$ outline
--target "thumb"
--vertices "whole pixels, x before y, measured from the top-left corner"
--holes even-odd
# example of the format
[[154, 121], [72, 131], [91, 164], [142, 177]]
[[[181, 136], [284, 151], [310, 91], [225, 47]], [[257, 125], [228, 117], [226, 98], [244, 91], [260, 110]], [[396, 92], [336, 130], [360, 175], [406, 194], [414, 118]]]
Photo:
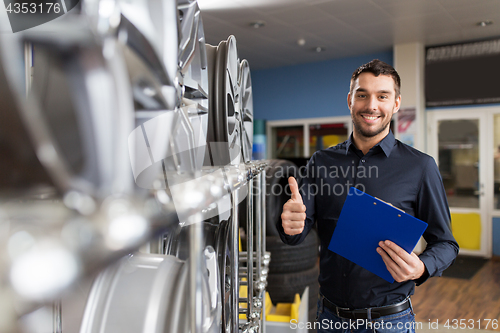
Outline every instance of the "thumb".
[[296, 179], [293, 177], [289, 177], [288, 180], [289, 185], [291, 192], [291, 200], [295, 202], [298, 202], [303, 203], [302, 198], [299, 192], [299, 188]]

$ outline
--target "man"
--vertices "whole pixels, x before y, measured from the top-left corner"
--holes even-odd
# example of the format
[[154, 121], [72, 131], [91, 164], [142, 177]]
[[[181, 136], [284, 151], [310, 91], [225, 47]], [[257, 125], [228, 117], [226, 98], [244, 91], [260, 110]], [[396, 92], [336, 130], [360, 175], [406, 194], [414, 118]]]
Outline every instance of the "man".
[[[281, 238], [285, 243], [294, 245], [303, 241], [315, 221], [321, 240], [318, 313], [317, 326], [319, 332], [343, 332], [354, 329], [358, 331], [380, 329], [396, 332], [414, 331], [414, 316], [409, 296], [413, 294], [415, 287], [433, 276], [439, 276], [454, 260], [458, 252], [458, 246], [450, 231], [450, 215], [445, 192], [437, 165], [431, 157], [396, 140], [390, 128], [391, 117], [400, 109], [400, 77], [393, 67], [379, 60], [374, 60], [356, 69], [352, 76], [347, 100], [353, 123], [353, 132], [348, 140], [334, 147], [316, 152], [310, 160], [301, 181], [300, 191], [294, 178], [288, 179], [293, 197], [283, 206], [282, 223], [277, 225]], [[390, 283], [348, 260], [327, 249], [350, 186], [354, 186], [367, 193], [383, 200], [428, 223], [428, 227], [423, 235], [428, 245], [421, 255], [409, 254], [389, 240], [381, 239], [377, 250], [396, 282]]]

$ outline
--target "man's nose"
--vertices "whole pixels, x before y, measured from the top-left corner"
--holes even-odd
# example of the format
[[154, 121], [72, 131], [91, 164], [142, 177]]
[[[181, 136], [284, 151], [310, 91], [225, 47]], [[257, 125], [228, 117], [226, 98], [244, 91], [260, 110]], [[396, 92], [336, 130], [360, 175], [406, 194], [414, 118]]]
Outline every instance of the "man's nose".
[[373, 96], [369, 98], [368, 103], [368, 109], [371, 110], [377, 110], [378, 108], [378, 100], [376, 96]]

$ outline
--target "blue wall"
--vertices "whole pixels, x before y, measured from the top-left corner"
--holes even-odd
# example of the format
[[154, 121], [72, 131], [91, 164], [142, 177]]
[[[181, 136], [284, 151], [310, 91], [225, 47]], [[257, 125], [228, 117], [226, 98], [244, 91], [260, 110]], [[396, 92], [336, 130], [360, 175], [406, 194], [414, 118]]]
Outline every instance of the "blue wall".
[[299, 65], [252, 71], [252, 81], [254, 112], [254, 118], [269, 120], [283, 120], [302, 118], [342, 116], [349, 115], [349, 111], [347, 107], [347, 95], [349, 91], [349, 81], [354, 70], [361, 65], [377, 58], [393, 65], [393, 53], [391, 49], [390, 51], [355, 57], [337, 59], [333, 60]]

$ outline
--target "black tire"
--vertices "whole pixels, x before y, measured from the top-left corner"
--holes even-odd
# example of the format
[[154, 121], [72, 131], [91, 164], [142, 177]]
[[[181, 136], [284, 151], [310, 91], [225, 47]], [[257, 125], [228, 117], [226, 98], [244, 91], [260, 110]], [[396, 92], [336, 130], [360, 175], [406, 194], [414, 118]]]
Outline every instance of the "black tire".
[[271, 253], [271, 260], [269, 268], [269, 274], [294, 272], [307, 270], [314, 266], [318, 262], [319, 248], [319, 242], [316, 230], [312, 229], [311, 230], [303, 242], [293, 246], [284, 244], [278, 236], [266, 236], [266, 250]]
[[288, 184], [288, 177], [292, 176], [297, 178], [298, 172], [298, 167], [293, 163], [286, 160], [270, 160], [270, 163], [266, 170], [266, 235], [275, 236], [279, 235], [276, 226], [277, 222], [281, 223], [282, 206], [291, 198], [289, 190], [287, 186]]
[[268, 285], [267, 290], [272, 300], [273, 304], [280, 303], [292, 303], [296, 294], [302, 295], [306, 287], [309, 287], [309, 291], [308, 310], [316, 304], [319, 287], [318, 283], [319, 269], [319, 265], [317, 264], [310, 269], [300, 272], [290, 273], [268, 274]]

